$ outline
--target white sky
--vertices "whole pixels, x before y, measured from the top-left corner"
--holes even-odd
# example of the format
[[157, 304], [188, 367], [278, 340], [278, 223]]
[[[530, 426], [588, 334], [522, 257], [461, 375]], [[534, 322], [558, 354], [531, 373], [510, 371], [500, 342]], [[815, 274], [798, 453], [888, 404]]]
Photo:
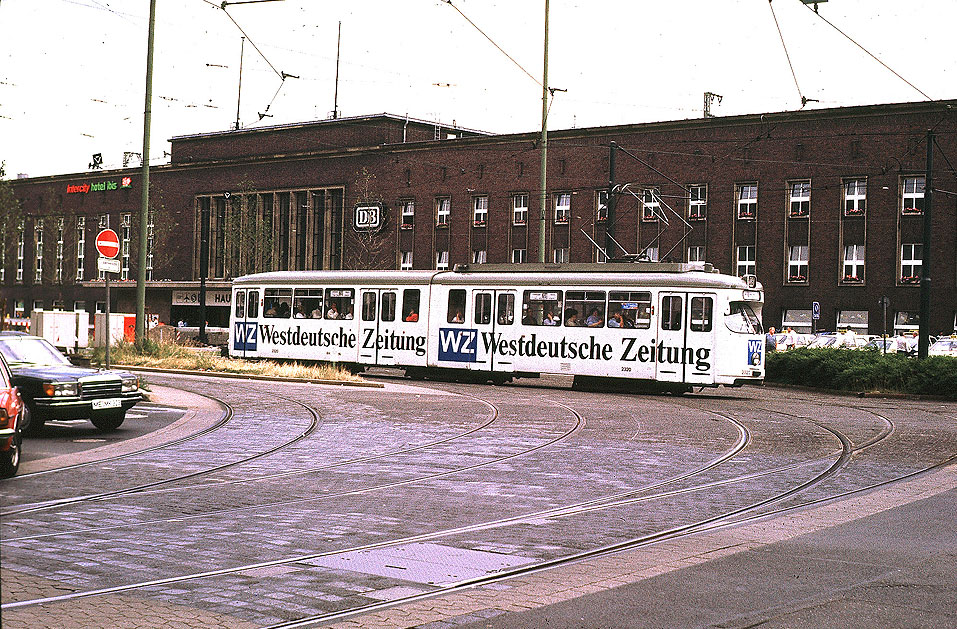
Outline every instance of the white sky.
[[[701, 117], [705, 90], [725, 97], [713, 110], [718, 116], [799, 109], [801, 103], [770, 8], [777, 15], [803, 95], [821, 101], [808, 108], [926, 100], [922, 95], [875, 62], [797, 0], [602, 0], [550, 0], [549, 84], [568, 91], [557, 94], [548, 121], [552, 129]], [[333, 108], [337, 26], [343, 24], [338, 108], [344, 117], [387, 112], [496, 132], [522, 132], [540, 129], [541, 87], [498, 51], [451, 6], [438, 0], [286, 0], [228, 7], [228, 11], [277, 70], [301, 77], [283, 82], [247, 41], [244, 58], [240, 117], [243, 127], [326, 119]], [[34, 176], [85, 171], [93, 153], [103, 153], [106, 168], [121, 166], [123, 152], [142, 149], [146, 51], [149, 0], [0, 0], [0, 155], [11, 178], [22, 172]], [[166, 163], [170, 136], [226, 130], [235, 123], [241, 33], [219, 6], [203, 0], [157, 0], [151, 163]], [[957, 4], [954, 0], [832, 0], [820, 5], [821, 14], [933, 99], [957, 98], [957, 57], [954, 44]], [[544, 0], [452, 0], [455, 5], [540, 81], [542, 70]], [[258, 120], [282, 84], [266, 119]]]

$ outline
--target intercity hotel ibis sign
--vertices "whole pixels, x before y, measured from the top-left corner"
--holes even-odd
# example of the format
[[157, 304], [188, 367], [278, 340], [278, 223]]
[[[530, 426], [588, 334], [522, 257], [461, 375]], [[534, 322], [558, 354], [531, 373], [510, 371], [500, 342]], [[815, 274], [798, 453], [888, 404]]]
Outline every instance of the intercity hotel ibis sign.
[[67, 184], [66, 194], [85, 194], [90, 192], [107, 191], [111, 191], [119, 189], [127, 189], [132, 187], [131, 177], [122, 177], [119, 181], [111, 180], [78, 184]]

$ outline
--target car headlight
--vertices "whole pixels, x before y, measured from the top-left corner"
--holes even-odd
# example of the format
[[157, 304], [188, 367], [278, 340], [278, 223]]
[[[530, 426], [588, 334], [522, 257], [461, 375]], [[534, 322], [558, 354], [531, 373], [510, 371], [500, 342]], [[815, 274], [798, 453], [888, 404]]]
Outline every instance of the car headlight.
[[50, 382], [44, 383], [43, 388], [45, 395], [49, 397], [53, 397], [78, 396], [78, 386], [76, 382]]
[[124, 376], [122, 379], [122, 384], [121, 391], [124, 393], [136, 392], [138, 389], [139, 381], [138, 377], [134, 376]]

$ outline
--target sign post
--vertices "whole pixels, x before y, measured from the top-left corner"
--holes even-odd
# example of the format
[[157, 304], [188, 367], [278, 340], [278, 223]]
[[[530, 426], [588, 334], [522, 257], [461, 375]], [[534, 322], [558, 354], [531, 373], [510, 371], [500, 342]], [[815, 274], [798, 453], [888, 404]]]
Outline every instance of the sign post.
[[110, 229], [103, 229], [97, 235], [95, 241], [96, 248], [100, 256], [97, 269], [104, 272], [106, 297], [105, 305], [106, 323], [106, 339], [105, 360], [106, 368], [110, 369], [110, 349], [111, 341], [110, 316], [110, 272], [120, 272], [120, 262], [114, 258], [119, 252], [119, 239], [117, 233]]
[[882, 349], [884, 354], [886, 354], [887, 330], [887, 311], [890, 305], [890, 299], [886, 296], [882, 296], [879, 301], [879, 305], [882, 307], [883, 313], [882, 342]]
[[817, 322], [820, 318], [820, 304], [817, 300], [812, 303], [812, 333], [816, 333], [816, 326]]

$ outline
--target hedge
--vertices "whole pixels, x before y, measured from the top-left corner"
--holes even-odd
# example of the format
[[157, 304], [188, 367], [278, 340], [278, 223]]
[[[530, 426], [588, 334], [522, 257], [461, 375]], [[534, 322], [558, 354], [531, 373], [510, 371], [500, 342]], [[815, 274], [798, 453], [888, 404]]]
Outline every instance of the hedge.
[[820, 348], [816, 349], [800, 348], [784, 352], [769, 352], [766, 362], [766, 382], [797, 385], [844, 391], [901, 393], [940, 396], [957, 400], [957, 357], [933, 356], [921, 360], [901, 354], [883, 354], [877, 351]]

